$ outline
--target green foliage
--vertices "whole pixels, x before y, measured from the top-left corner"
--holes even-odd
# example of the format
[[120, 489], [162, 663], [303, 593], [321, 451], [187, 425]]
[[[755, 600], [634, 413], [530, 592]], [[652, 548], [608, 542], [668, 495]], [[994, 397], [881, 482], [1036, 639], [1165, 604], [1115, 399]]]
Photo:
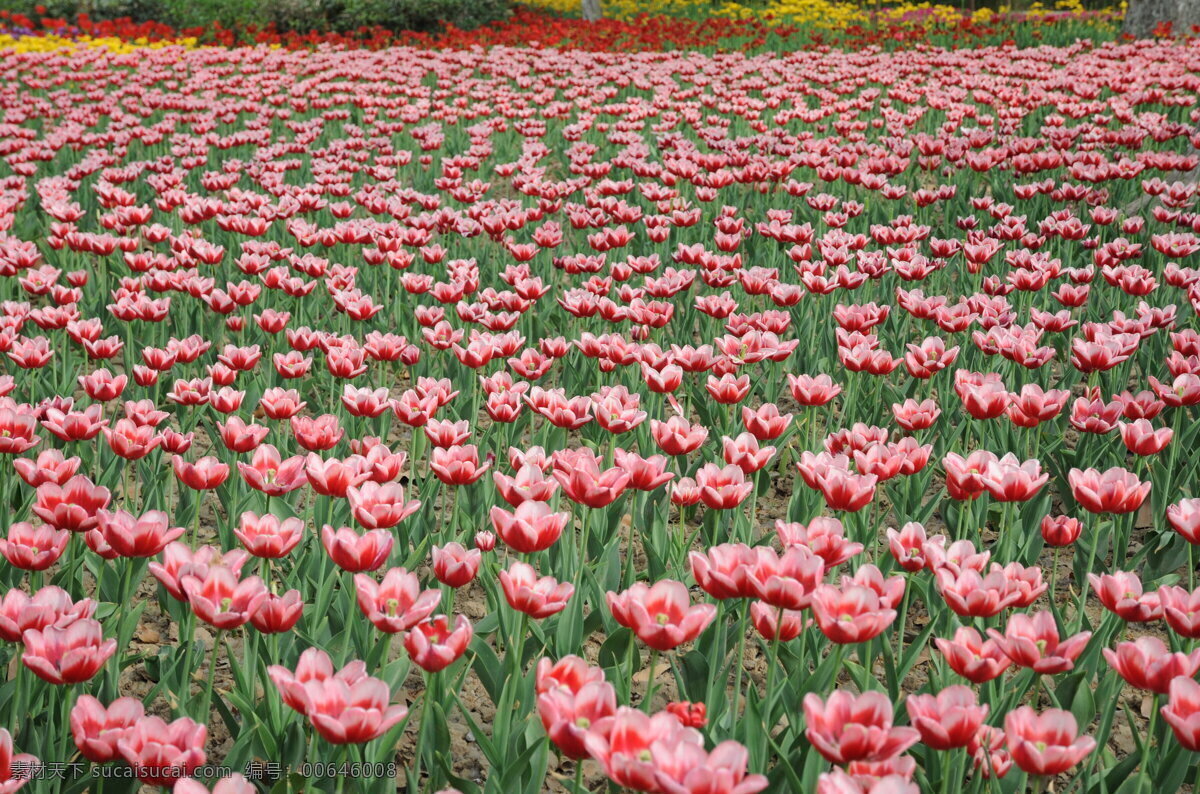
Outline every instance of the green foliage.
[[333, 26], [343, 30], [362, 26], [378, 25], [395, 30], [434, 30], [447, 23], [466, 30], [504, 18], [509, 12], [509, 0], [323, 0], [328, 9], [327, 16]]
[[128, 17], [138, 22], [153, 21], [177, 27], [205, 27], [217, 23], [226, 28], [273, 24], [279, 29], [300, 31], [351, 30], [362, 27], [380, 26], [392, 30], [434, 31], [448, 25], [469, 30], [506, 17], [510, 11], [510, 0], [187, 0], [15, 0], [0, 0], [0, 9], [37, 18], [36, 6], [43, 6], [47, 16], [72, 20], [81, 12], [96, 20]]

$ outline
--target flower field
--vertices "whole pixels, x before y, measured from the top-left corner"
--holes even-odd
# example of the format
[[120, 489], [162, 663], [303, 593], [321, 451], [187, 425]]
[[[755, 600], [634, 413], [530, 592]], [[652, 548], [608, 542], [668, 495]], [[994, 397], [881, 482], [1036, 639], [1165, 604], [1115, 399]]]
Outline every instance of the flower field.
[[136, 22], [128, 18], [94, 20], [82, 14], [73, 19], [16, 14], [0, 9], [0, 47], [22, 51], [56, 50], [77, 42], [123, 52], [143, 47], [257, 44], [295, 48], [311, 48], [323, 45], [378, 49], [396, 46], [465, 49], [481, 46], [548, 47], [606, 52], [683, 50], [782, 51], [829, 46], [917, 46], [924, 44], [951, 47], [1012, 43], [1020, 45], [1071, 43], [1080, 38], [1102, 41], [1117, 38], [1122, 10], [1117, 7], [1088, 11], [1076, 0], [1059, 0], [1052, 9], [1035, 2], [1021, 12], [997, 12], [985, 7], [971, 14], [947, 4], [908, 3], [871, 10], [844, 0], [785, 0], [756, 8], [732, 3], [716, 5], [704, 0], [676, 0], [672, 2], [606, 1], [608, 17], [590, 23], [574, 15], [580, 0], [540, 0], [529, 5], [517, 5], [508, 19], [466, 31], [447, 24], [435, 32], [397, 31], [368, 26], [346, 31], [280, 31], [271, 26], [224, 27], [219, 24], [177, 29], [159, 22]]
[[661, 794], [1196, 791], [1200, 783], [1200, 458], [1200, 170], [1200, 43], [1189, 40], [767, 53], [591, 51], [530, 47], [210, 47], [161, 39], [147, 46], [98, 39], [9, 46], [0, 59], [0, 555], [0, 792], [436, 792], [655, 792]]

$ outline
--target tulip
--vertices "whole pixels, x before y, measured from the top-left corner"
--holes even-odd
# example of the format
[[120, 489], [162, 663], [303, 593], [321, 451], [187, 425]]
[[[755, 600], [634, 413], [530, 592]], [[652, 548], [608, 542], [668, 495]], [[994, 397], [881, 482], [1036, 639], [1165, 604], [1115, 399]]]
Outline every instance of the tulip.
[[677, 717], [684, 726], [698, 729], [704, 727], [707, 723], [707, 712], [705, 703], [696, 703], [685, 701], [668, 702], [665, 710]]
[[877, 595], [881, 607], [885, 609], [893, 609], [899, 605], [904, 595], [906, 587], [905, 578], [901, 575], [895, 575], [885, 579], [879, 568], [872, 564], [864, 564], [857, 569], [853, 577], [842, 576], [840, 582], [843, 589], [853, 585], [869, 589]]
[[659, 767], [655, 775], [656, 782], [662, 791], [674, 794], [706, 794], [717, 791], [733, 794], [755, 794], [768, 786], [768, 780], [764, 775], [746, 773], [750, 755], [744, 745], [730, 739], [717, 744], [711, 752], [705, 753], [702, 743], [697, 745], [688, 728], [675, 732], [657, 744], [652, 752]]
[[1002, 569], [997, 566], [984, 577], [976, 569], [968, 568], [956, 572], [952, 567], [944, 565], [937, 568], [935, 573], [937, 590], [956, 614], [965, 617], [993, 617], [1013, 604], [1020, 596], [1019, 592], [1011, 587]]
[[478, 451], [474, 444], [462, 446], [451, 446], [447, 448], [434, 448], [430, 468], [440, 481], [448, 485], [459, 486], [475, 483], [491, 467], [491, 461], [486, 462], [480, 465]]
[[826, 404], [842, 392], [841, 385], [834, 384], [829, 376], [825, 374], [816, 376], [788, 374], [787, 378], [793, 398], [802, 406], [821, 406]]
[[913, 728], [893, 726], [892, 704], [884, 694], [872, 691], [856, 696], [844, 690], [837, 689], [824, 701], [814, 693], [807, 694], [802, 701], [806, 726], [805, 737], [830, 762], [841, 765], [854, 761], [876, 761], [889, 759], [902, 753], [919, 740], [921, 734]]
[[920, 787], [902, 776], [893, 774], [871, 779], [870, 783], [860, 783], [857, 778], [840, 769], [836, 769], [819, 775], [816, 786], [816, 794], [920, 794]]
[[0, 728], [0, 794], [10, 794], [19, 790], [28, 782], [35, 777], [40, 763], [37, 757], [27, 753], [13, 754], [13, 739], [7, 729]]
[[1171, 653], [1161, 639], [1154, 637], [1140, 637], [1132, 641], [1118, 643], [1115, 649], [1106, 648], [1101, 651], [1109, 664], [1127, 683], [1136, 688], [1161, 694], [1167, 694], [1172, 680], [1177, 676], [1193, 677], [1200, 668], [1200, 649], [1187, 654], [1181, 652]]
[[0, 601], [0, 638], [9, 642], [20, 642], [24, 631], [31, 629], [43, 629], [51, 627], [63, 628], [83, 618], [90, 618], [96, 609], [96, 603], [88, 597], [75, 602], [65, 590], [56, 586], [45, 586], [31, 596], [19, 588], [10, 589]]
[[102, 431], [109, 446], [116, 455], [131, 461], [141, 459], [157, 448], [161, 441], [154, 427], [149, 425], [136, 425], [129, 419], [119, 419], [112, 428], [103, 427]]
[[896, 610], [881, 607], [879, 595], [872, 589], [852, 584], [840, 589], [830, 585], [822, 585], [813, 592], [811, 604], [818, 627], [831, 641], [841, 644], [864, 642], [881, 634], [896, 618]]
[[144, 715], [144, 706], [140, 700], [130, 697], [117, 698], [107, 707], [94, 697], [85, 694], [79, 696], [70, 713], [70, 722], [73, 739], [80, 753], [90, 761], [102, 764], [121, 758], [118, 743], [128, 729], [134, 726]]
[[53, 684], [72, 684], [88, 680], [98, 672], [108, 658], [116, 651], [117, 641], [113, 639], [104, 640], [101, 623], [90, 618], [80, 618], [61, 628], [51, 625], [39, 630], [35, 628], [26, 629], [22, 636], [25, 647], [21, 657], [24, 664], [39, 677]]
[[1076, 541], [1082, 533], [1083, 525], [1078, 519], [1072, 517], [1047, 515], [1041, 520], [1040, 529], [1043, 540], [1048, 546], [1059, 547], [1068, 546]]
[[110, 513], [101, 508], [96, 514], [99, 530], [108, 544], [118, 556], [142, 558], [154, 556], [162, 552], [168, 544], [182, 536], [186, 530], [182, 527], [170, 528], [167, 513], [152, 509], [138, 518], [123, 510]]
[[535, 683], [537, 693], [541, 694], [554, 689], [565, 689], [573, 694], [579, 692], [583, 686], [591, 682], [604, 681], [605, 677], [602, 668], [590, 666], [583, 658], [573, 655], [563, 656], [557, 663], [547, 658], [540, 659], [536, 668]]
[[1170, 442], [1175, 432], [1169, 427], [1155, 429], [1147, 419], [1142, 418], [1130, 423], [1118, 423], [1123, 442], [1128, 450], [1132, 453], [1141, 456], [1155, 455], [1162, 451]]
[[459, 658], [465, 651], [473, 635], [473, 629], [467, 617], [460, 614], [456, 618], [452, 629], [447, 616], [440, 615], [425, 619], [406, 634], [404, 641], [405, 648], [415, 664], [428, 672], [435, 673], [443, 670]]
[[1028, 460], [1020, 463], [1013, 453], [1007, 453], [1002, 458], [988, 463], [981, 476], [981, 482], [992, 498], [999, 502], [1024, 502], [1032, 498], [1049, 479], [1049, 473], [1042, 473], [1038, 460]]
[[1002, 729], [982, 724], [967, 749], [972, 757], [973, 765], [983, 779], [1002, 778], [1007, 775], [1013, 763], [1011, 754], [1007, 748], [1007, 737]]
[[1168, 703], [1160, 708], [1160, 712], [1165, 720], [1170, 726], [1179, 744], [1189, 751], [1200, 752], [1200, 684], [1190, 677], [1176, 677], [1169, 685]]
[[173, 470], [178, 480], [187, 487], [196, 490], [211, 490], [222, 484], [228, 476], [229, 472], [228, 465], [221, 463], [215, 458], [210, 456], [202, 457], [194, 463], [188, 462], [179, 455], [174, 455], [172, 459]]
[[393, 547], [394, 536], [385, 529], [370, 530], [360, 535], [350, 528], [343, 527], [336, 530], [329, 525], [323, 525], [321, 536], [322, 545], [330, 557], [338, 567], [348, 572], [355, 573], [377, 569], [387, 561]]
[[493, 471], [493, 480], [502, 499], [514, 508], [520, 506], [524, 501], [548, 502], [559, 487], [557, 480], [546, 476], [538, 466], [528, 464], [520, 466], [515, 477], [510, 477], [499, 471]]
[[762, 601], [754, 601], [750, 607], [750, 615], [752, 623], [761, 636], [768, 641], [788, 642], [800, 635], [807, 624], [802, 611], [781, 609]]
[[674, 473], [666, 471], [667, 459], [660, 455], [655, 455], [645, 459], [638, 454], [618, 448], [613, 455], [617, 467], [629, 473], [629, 487], [635, 490], [646, 492], [654, 491], [674, 478]]
[[[1179, 502], [1169, 505], [1166, 510], [1166, 516], [1170, 526], [1190, 543], [1194, 545], [1200, 545], [1200, 499], [1184, 499]], [[15, 463], [20, 463], [22, 459], [18, 459]]]
[[878, 478], [875, 474], [856, 474], [843, 469], [831, 467], [818, 476], [817, 484], [829, 509], [850, 512], [857, 512], [867, 505], [874, 497]]
[[549, 505], [543, 502], [526, 501], [522, 503], [511, 512], [497, 506], [491, 507], [490, 518], [493, 526], [500, 539], [517, 553], [526, 554], [545, 550], [554, 544], [560, 537], [570, 518], [569, 513], [553, 513]]
[[773, 606], [794, 610], [802, 610], [809, 606], [814, 592], [820, 584], [824, 575], [824, 561], [804, 546], [789, 546], [780, 556], [768, 547], [756, 547], [753, 551], [753, 567], [745, 573], [748, 586], [753, 596]]
[[756, 589], [749, 579], [757, 558], [755, 552], [744, 544], [729, 543], [711, 547], [703, 554], [694, 551], [688, 553], [692, 575], [698, 585], [712, 597], [718, 600], [753, 597]]
[[704, 443], [708, 436], [708, 430], [702, 425], [689, 423], [683, 416], [673, 416], [664, 422], [655, 419], [651, 419], [651, 432], [655, 442], [666, 454], [674, 457], [689, 454], [697, 449]]
[[863, 551], [865, 545], [851, 541], [845, 537], [844, 525], [837, 518], [817, 516], [806, 526], [797, 522], [776, 521], [775, 528], [781, 542], [785, 547], [798, 545], [806, 547], [823, 560], [826, 569], [831, 569], [846, 562]]
[[591, 451], [583, 449], [572, 452], [556, 454], [553, 475], [563, 489], [564, 494], [574, 502], [592, 508], [604, 508], [610, 505], [622, 494], [629, 483], [630, 475], [616, 466], [601, 472], [598, 460]]
[[[674, 733], [685, 730], [676, 717], [668, 712], [661, 712], [651, 716], [633, 708], [621, 706], [613, 715], [593, 723], [584, 737], [584, 744], [588, 755], [598, 762], [613, 783], [638, 791], [656, 791], [660, 788], [656, 780], [657, 767], [653, 750]], [[702, 742], [697, 733], [692, 741], [698, 745]]]
[[62, 487], [53, 482], [45, 482], [37, 488], [36, 500], [32, 508], [33, 512], [44, 521], [58, 529], [79, 532], [97, 528], [97, 511], [108, 506], [112, 495], [107, 488], [96, 486], [85, 475], [74, 475]]
[[[227, 777], [220, 779], [212, 789], [212, 794], [255, 794], [258, 789], [246, 777], [239, 773], [234, 773]], [[193, 778], [179, 779], [173, 789], [174, 794], [207, 794], [209, 790], [205, 784]]]
[[616, 711], [616, 695], [612, 685], [601, 680], [585, 683], [573, 691], [564, 687], [557, 687], [538, 692], [537, 710], [548, 736], [558, 749], [567, 757], [578, 761], [589, 757], [584, 741], [588, 731], [602, 720], [612, 717]]
[[500, 571], [498, 575], [505, 598], [513, 609], [525, 613], [538, 621], [563, 610], [574, 592], [574, 586], [569, 583], [560, 583], [552, 577], [546, 576], [539, 578], [533, 566], [515, 560], [507, 571]]
[[1136, 511], [1145, 500], [1151, 489], [1151, 482], [1141, 483], [1134, 474], [1119, 467], [1113, 467], [1102, 473], [1095, 469], [1080, 470], [1074, 468], [1069, 471], [1068, 478], [1074, 499], [1085, 509], [1093, 513], [1127, 514]]
[[1090, 585], [1104, 607], [1128, 622], [1146, 622], [1158, 620], [1163, 612], [1158, 594], [1154, 592], [1144, 593], [1140, 577], [1134, 572], [1114, 571], [1114, 573], [1098, 575], [1091, 573], [1087, 574]]
[[139, 780], [150, 785], [172, 787], [181, 776], [187, 775], [204, 765], [206, 758], [204, 748], [207, 736], [207, 728], [184, 716], [169, 723], [156, 716], [145, 716], [136, 721], [117, 741], [119, 752]]
[[331, 414], [326, 414], [314, 417], [295, 415], [289, 419], [294, 437], [299, 445], [310, 452], [326, 451], [333, 448], [343, 438], [345, 431], [340, 426], [337, 417]]
[[753, 482], [747, 480], [744, 470], [732, 463], [721, 468], [708, 462], [696, 472], [695, 482], [699, 489], [700, 500], [711, 510], [727, 510], [737, 507], [749, 496], [754, 487]]
[[232, 550], [223, 554], [217, 548], [210, 546], [202, 546], [193, 553], [187, 546], [180, 542], [168, 543], [164, 550], [162, 563], [151, 562], [148, 567], [151, 573], [163, 586], [172, 597], [180, 601], [187, 600], [181, 581], [185, 576], [192, 575], [204, 578], [211, 566], [226, 566], [237, 575], [250, 556], [243, 550]]
[[992, 639], [984, 640], [973, 627], [959, 627], [952, 639], [935, 638], [935, 644], [954, 672], [976, 684], [981, 684], [994, 679], [1003, 673], [1010, 666], [1011, 661], [998, 642]]
[[316, 493], [325, 496], [344, 498], [351, 487], [357, 487], [371, 478], [372, 472], [362, 457], [354, 457], [344, 460], [333, 458], [325, 460], [315, 453], [310, 453], [305, 460], [305, 475], [309, 484]]
[[1192, 639], [1200, 639], [1200, 589], [1190, 592], [1181, 587], [1161, 587], [1157, 593], [1163, 610], [1163, 617], [1169, 628], [1178, 635]]
[[269, 595], [266, 586], [257, 575], [239, 579], [237, 573], [225, 566], [212, 566], [206, 573], [186, 574], [181, 577], [180, 584], [195, 615], [219, 630], [228, 630], [245, 625]]
[[47, 482], [62, 486], [77, 472], [82, 460], [77, 456], [66, 458], [59, 449], [47, 449], [39, 453], [36, 459], [22, 458], [13, 458], [13, 465], [16, 471], [29, 486], [36, 488]]
[[418, 500], [405, 501], [405, 491], [403, 486], [398, 483], [380, 483], [369, 481], [358, 487], [349, 487], [346, 492], [354, 518], [360, 525], [369, 530], [390, 529], [417, 511], [422, 503]]
[[978, 705], [974, 691], [962, 684], [943, 688], [938, 694], [909, 695], [905, 702], [912, 726], [919, 731], [922, 743], [934, 749], [943, 751], [967, 746], [974, 740], [989, 710], [988, 705]]
[[[103, 407], [97, 404], [89, 406], [82, 411], [62, 410], [50, 407], [40, 423], [52, 434], [63, 441], [69, 442], [90, 440], [99, 434], [108, 422], [103, 417]], [[12, 452], [23, 452], [35, 445], [39, 441], [33, 435], [33, 419], [29, 416], [27, 424], [23, 415], [15, 415], [14, 424], [4, 425], [5, 412], [0, 411], [0, 431], [6, 444], [14, 447]]]
[[741, 433], [735, 440], [726, 436], [722, 436], [723, 454], [726, 464], [735, 465], [742, 470], [743, 474], [748, 475], [758, 471], [767, 465], [775, 454], [777, 450], [772, 446], [760, 447], [758, 440], [755, 436], [749, 433]]
[[293, 589], [280, 596], [270, 592], [266, 598], [251, 615], [250, 622], [260, 633], [269, 634], [282, 633], [291, 631], [303, 613], [304, 604], [299, 590]]
[[291, 552], [304, 536], [304, 522], [300, 518], [292, 517], [281, 521], [275, 515], [268, 513], [260, 516], [250, 511], [242, 512], [238, 525], [233, 530], [234, 534], [250, 554], [257, 557], [276, 559], [284, 557]]
[[27, 522], [16, 522], [9, 527], [7, 538], [0, 538], [0, 552], [11, 565], [24, 570], [37, 571], [45, 570], [55, 563], [62, 555], [70, 538], [70, 533], [47, 525], [34, 526]]
[[1018, 613], [1009, 618], [1004, 635], [993, 629], [988, 630], [989, 635], [1011, 661], [1019, 666], [1033, 669], [1037, 674], [1053, 675], [1073, 669], [1075, 660], [1082, 652], [1091, 636], [1091, 632], [1081, 632], [1061, 641], [1054, 618], [1049, 611], [1040, 611], [1032, 614]]
[[354, 581], [358, 604], [362, 612], [379, 630], [390, 633], [405, 632], [431, 615], [441, 599], [441, 592], [434, 589], [421, 590], [417, 576], [403, 568], [391, 568], [385, 575], [381, 583], [362, 573], [356, 574]]
[[922, 524], [915, 522], [909, 522], [904, 525], [899, 532], [889, 527], [886, 532], [890, 552], [900, 567], [906, 571], [913, 572], [922, 570], [928, 566], [929, 562], [925, 552], [925, 547], [927, 542], [925, 529]]
[[781, 414], [777, 405], [773, 403], [767, 403], [754, 410], [743, 406], [741, 413], [743, 425], [758, 441], [773, 440], [781, 436], [791, 423], [793, 416], [789, 414]]
[[250, 464], [238, 462], [238, 469], [246, 484], [270, 497], [281, 496], [302, 486], [307, 480], [304, 466], [306, 461], [300, 456], [293, 456], [284, 460], [277, 449], [271, 444], [265, 444], [257, 447]]
[[[8, 408], [0, 408], [0, 454], [20, 454], [27, 451], [37, 445], [42, 440], [36, 437], [36, 420], [32, 415], [15, 411]], [[47, 425], [51, 432], [55, 432], [54, 428]], [[99, 426], [94, 430], [99, 433]]]
[[716, 605], [708, 604], [691, 605], [686, 585], [673, 580], [662, 580], [652, 586], [637, 582], [620, 594], [609, 591], [606, 598], [610, 610], [619, 624], [631, 629], [639, 639], [654, 650], [667, 651], [696, 638], [712, 621], [716, 613]]
[[285, 705], [302, 714], [307, 714], [309, 706], [309, 699], [306, 685], [312, 682], [320, 683], [331, 678], [335, 678], [350, 686], [367, 677], [365, 661], [357, 660], [349, 662], [340, 670], [335, 673], [331, 659], [326, 652], [317, 648], [309, 648], [301, 653], [295, 672], [280, 665], [271, 665], [268, 669], [268, 674], [280, 695]]
[[966, 501], [975, 499], [986, 490], [982, 477], [987, 468], [999, 460], [994, 454], [985, 450], [977, 450], [965, 458], [953, 452], [947, 454], [942, 461], [945, 470], [947, 494], [953, 499], [960, 501]]
[[432, 550], [432, 567], [436, 578], [442, 583], [453, 588], [460, 588], [471, 582], [477, 574], [482, 558], [479, 548], [468, 550], [454, 541], [443, 546], [433, 545]]
[[1096, 747], [1096, 742], [1089, 736], [1079, 737], [1075, 718], [1070, 712], [1058, 709], [1049, 709], [1039, 714], [1028, 706], [1022, 706], [1006, 714], [1004, 727], [1009, 749], [1017, 766], [1030, 775], [1054, 776], [1062, 774], [1083, 760]]

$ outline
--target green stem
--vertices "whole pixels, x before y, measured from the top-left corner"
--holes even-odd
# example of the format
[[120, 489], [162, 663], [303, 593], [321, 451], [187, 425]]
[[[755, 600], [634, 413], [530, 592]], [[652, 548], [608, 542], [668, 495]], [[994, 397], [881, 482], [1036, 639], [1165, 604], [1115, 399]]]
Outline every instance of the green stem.
[[[1189, 587], [1189, 591], [1195, 592], [1196, 584], [1195, 544], [1188, 543], [1188, 553]], [[1200, 770], [1197, 774], [1200, 775]]]
[[651, 710], [651, 704], [655, 688], [655, 669], [657, 662], [659, 653], [658, 649], [651, 649], [646, 696], [643, 705], [643, 711], [648, 714]]
[[218, 630], [214, 637], [210, 654], [204, 703], [204, 707], [199, 716], [201, 721], [207, 723], [211, 714], [211, 710], [215, 679], [215, 671], [218, 651], [220, 647], [223, 636], [223, 631]]
[[592, 510], [588, 508], [581, 508], [581, 543], [579, 551], [579, 567], [576, 573], [578, 574], [586, 567], [588, 559], [588, 549]]
[[185, 622], [179, 624], [179, 641], [184, 643], [183, 672], [183, 680], [181, 690], [178, 694], [181, 710], [185, 707], [191, 697], [192, 671], [192, 661], [195, 638], [195, 615], [189, 608], [186, 612]]
[[1159, 711], [1160, 697], [1159, 693], [1154, 693], [1152, 697], [1152, 705], [1144, 741], [1141, 762], [1141, 770], [1143, 775], [1149, 775], [1149, 771], [1152, 743], [1154, 742], [1157, 724], [1157, 719]]
[[189, 545], [193, 551], [198, 543], [201, 514], [201, 504], [203, 491], [197, 491], [195, 512], [193, 522], [192, 531], [189, 540]]
[[778, 657], [779, 647], [781, 643], [780, 635], [784, 612], [784, 607], [778, 607], [776, 611], [775, 634], [771, 641], [764, 699], [764, 735], [769, 736], [773, 725], [772, 716], [774, 697], [774, 683]]
[[742, 611], [739, 621], [739, 636], [735, 662], [736, 666], [735, 683], [732, 706], [731, 734], [735, 734], [735, 731], [739, 717], [739, 700], [742, 694], [742, 685], [744, 670], [744, 659], [747, 628], [748, 604], [738, 604]]
[[1052, 564], [1050, 589], [1049, 594], [1051, 604], [1056, 602], [1059, 561], [1060, 561], [1061, 546], [1056, 546], [1054, 551]]

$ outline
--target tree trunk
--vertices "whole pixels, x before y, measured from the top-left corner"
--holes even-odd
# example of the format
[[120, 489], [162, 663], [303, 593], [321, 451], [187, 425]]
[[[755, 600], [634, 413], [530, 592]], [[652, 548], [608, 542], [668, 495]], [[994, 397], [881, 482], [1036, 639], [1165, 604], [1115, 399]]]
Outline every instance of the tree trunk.
[[582, 0], [582, 12], [583, 18], [589, 22], [599, 20], [602, 16], [602, 12], [600, 0]]
[[1156, 27], [1161, 23], [1172, 23], [1172, 32], [1177, 35], [1188, 34], [1192, 25], [1200, 25], [1200, 0], [1130, 0], [1124, 22], [1124, 32], [1142, 38], [1152, 35]]

